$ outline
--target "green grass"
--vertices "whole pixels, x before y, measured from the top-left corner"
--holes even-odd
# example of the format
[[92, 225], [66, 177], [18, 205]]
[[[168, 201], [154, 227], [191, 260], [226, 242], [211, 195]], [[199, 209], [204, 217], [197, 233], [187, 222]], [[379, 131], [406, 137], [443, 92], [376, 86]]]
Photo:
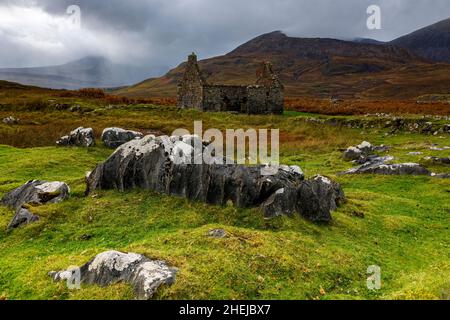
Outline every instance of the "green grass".
[[[81, 290], [71, 291], [62, 283], [53, 283], [47, 275], [48, 271], [65, 269], [70, 266], [83, 264], [102, 251], [117, 250], [138, 252], [153, 258], [163, 259], [179, 268], [176, 284], [159, 290], [156, 299], [445, 299], [449, 297], [450, 280], [450, 181], [428, 177], [392, 176], [341, 176], [335, 174], [352, 166], [342, 160], [339, 149], [366, 140], [379, 144], [383, 143], [394, 147], [388, 152], [402, 161], [420, 161], [426, 155], [448, 156], [448, 150], [440, 152], [428, 150], [431, 144], [450, 145], [450, 138], [408, 134], [385, 136], [382, 130], [353, 130], [303, 123], [300, 114], [249, 117], [244, 115], [205, 114], [168, 108], [164, 114], [152, 108], [138, 107], [131, 110], [113, 110], [100, 112], [95, 119], [86, 118], [87, 125], [95, 122], [98, 126], [127, 125], [135, 129], [147, 125], [152, 129], [162, 129], [166, 132], [176, 126], [191, 126], [194, 119], [203, 119], [206, 127], [281, 127], [282, 143], [282, 163], [301, 165], [308, 177], [318, 173], [332, 176], [342, 184], [349, 200], [333, 214], [334, 220], [330, 225], [315, 225], [299, 217], [291, 218], [284, 217], [266, 221], [259, 210], [212, 206], [140, 190], [123, 193], [115, 191], [103, 191], [84, 197], [84, 175], [113, 151], [100, 147], [91, 149], [46, 147], [21, 149], [0, 145], [0, 196], [30, 179], [62, 180], [68, 183], [72, 190], [70, 199], [60, 204], [30, 208], [42, 218], [39, 222], [8, 232], [6, 227], [13, 214], [10, 210], [0, 207], [0, 298], [11, 299], [133, 299], [132, 289], [126, 283], [103, 288], [85, 285]], [[382, 272], [382, 289], [372, 292], [366, 288], [367, 267], [371, 265], [380, 265]], [[65, 125], [80, 120], [68, 113], [42, 114], [40, 119], [50, 125], [61, 120]], [[208, 230], [223, 227], [230, 235], [225, 239], [214, 239], [207, 236]], [[450, 172], [449, 166], [432, 166], [433, 171]], [[409, 151], [423, 151], [423, 156], [408, 156]], [[22, 131], [32, 130], [33, 126], [23, 125]]]

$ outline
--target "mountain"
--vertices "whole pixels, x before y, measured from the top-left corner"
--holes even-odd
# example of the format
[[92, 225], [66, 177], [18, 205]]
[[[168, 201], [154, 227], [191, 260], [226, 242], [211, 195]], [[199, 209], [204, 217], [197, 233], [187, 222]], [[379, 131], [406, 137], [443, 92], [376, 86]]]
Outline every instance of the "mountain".
[[[207, 81], [212, 83], [235, 84], [254, 84], [256, 69], [262, 61], [272, 61], [286, 88], [286, 95], [294, 96], [372, 98], [396, 98], [403, 99], [416, 97], [421, 94], [448, 92], [450, 85], [450, 65], [437, 65], [415, 55], [408, 50], [389, 44], [378, 44], [317, 38], [301, 38], [289, 37], [278, 30], [258, 37], [240, 46], [226, 55], [200, 61], [199, 64]], [[133, 97], [166, 96], [175, 96], [177, 84], [181, 78], [184, 71], [184, 63], [162, 77], [149, 79], [134, 86], [117, 90], [116, 94]]]
[[384, 42], [369, 38], [355, 38], [350, 41], [352, 41], [358, 43], [375, 44], [385, 44], [385, 42]]
[[[448, 93], [450, 89], [449, 64], [435, 62], [450, 62], [450, 18], [387, 43], [380, 42], [372, 39], [358, 38], [349, 41], [321, 38], [298, 38], [288, 36], [279, 31], [268, 33], [255, 38], [224, 55], [200, 61], [200, 66], [207, 80], [213, 83], [236, 84], [254, 84], [256, 69], [262, 61], [272, 61], [286, 87], [287, 96], [342, 97], [379, 99], [384, 98], [410, 99], [424, 94]], [[176, 95], [176, 87], [184, 71], [184, 63], [161, 77], [144, 80], [151, 72], [142, 68], [115, 64], [103, 57], [88, 57], [64, 65], [34, 68], [18, 68], [0, 69], [0, 79], [24, 84], [57, 89], [76, 89], [84, 87], [121, 88], [112, 90], [113, 93], [132, 97], [163, 97]]]
[[394, 45], [409, 49], [411, 51], [420, 56], [430, 60], [450, 63], [450, 18], [434, 24], [392, 41], [391, 44]]
[[87, 87], [117, 87], [132, 84], [142, 80], [149, 76], [147, 72], [141, 68], [115, 64], [103, 57], [88, 57], [62, 65], [55, 66], [28, 68], [8, 68], [0, 69], [0, 79], [19, 83], [23, 84], [56, 89], [77, 89]]

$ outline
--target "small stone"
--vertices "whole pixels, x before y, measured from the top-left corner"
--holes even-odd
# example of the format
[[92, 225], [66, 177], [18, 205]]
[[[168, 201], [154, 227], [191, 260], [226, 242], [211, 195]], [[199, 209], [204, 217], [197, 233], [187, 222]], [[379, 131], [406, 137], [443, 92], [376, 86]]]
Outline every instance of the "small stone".
[[366, 215], [362, 212], [360, 211], [356, 211], [356, 210], [352, 212], [352, 215], [359, 218], [364, 218], [365, 216]]
[[91, 239], [92, 239], [93, 235], [89, 234], [84, 234], [82, 235], [81, 235], [79, 239], [83, 241], [87, 241]]
[[19, 208], [21, 209], [18, 209], [15, 215], [7, 227], [8, 230], [14, 229], [27, 224], [38, 221], [39, 217], [35, 215], [32, 214], [29, 210], [24, 208]]
[[71, 106], [69, 109], [70, 112], [80, 112], [82, 109], [80, 105], [73, 105], [75, 106]]
[[208, 234], [209, 236], [215, 238], [226, 238], [227, 236], [227, 232], [223, 229], [213, 229], [208, 232]]
[[20, 120], [12, 116], [10, 116], [5, 118], [1, 121], [5, 124], [9, 125], [13, 125], [18, 124]]

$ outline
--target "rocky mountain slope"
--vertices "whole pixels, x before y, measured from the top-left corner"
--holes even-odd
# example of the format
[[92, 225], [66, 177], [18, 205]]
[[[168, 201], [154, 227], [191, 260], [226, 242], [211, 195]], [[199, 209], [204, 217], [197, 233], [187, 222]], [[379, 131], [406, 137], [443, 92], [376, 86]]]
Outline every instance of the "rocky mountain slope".
[[450, 18], [449, 18], [404, 36], [393, 41], [390, 44], [402, 47], [408, 49], [418, 55], [433, 61], [444, 62], [450, 63]]
[[[200, 66], [207, 80], [212, 83], [237, 84], [248, 84], [254, 82], [256, 69], [261, 61], [271, 61], [274, 65], [285, 85], [287, 96], [302, 96], [352, 98], [387, 98], [410, 99], [423, 94], [448, 92], [450, 85], [450, 65], [433, 63], [412, 53], [408, 50], [389, 44], [380, 44], [317, 38], [294, 38], [277, 31], [258, 37], [240, 46], [226, 55], [200, 61]], [[176, 86], [184, 71], [184, 63], [160, 78], [150, 79], [131, 87], [120, 89], [114, 93], [132, 97], [171, 96], [176, 95]]]
[[[415, 99], [419, 96], [430, 94], [445, 94], [449, 92], [450, 82], [450, 19], [447, 19], [390, 42], [385, 43], [370, 39], [357, 38], [350, 41], [318, 38], [297, 38], [288, 36], [279, 31], [272, 32], [255, 38], [224, 55], [201, 61], [200, 65], [207, 79], [213, 83], [236, 84], [254, 83], [256, 70], [261, 61], [271, 61], [279, 72], [288, 96], [294, 97], [384, 99]], [[115, 64], [103, 57], [87, 57], [80, 60], [57, 66], [30, 68], [0, 69], [0, 79], [35, 86], [58, 89], [77, 89], [85, 87], [117, 88], [113, 93], [130, 97], [146, 98], [151, 97], [175, 97], [176, 87], [184, 69], [184, 63], [161, 77], [144, 80], [157, 71]]]

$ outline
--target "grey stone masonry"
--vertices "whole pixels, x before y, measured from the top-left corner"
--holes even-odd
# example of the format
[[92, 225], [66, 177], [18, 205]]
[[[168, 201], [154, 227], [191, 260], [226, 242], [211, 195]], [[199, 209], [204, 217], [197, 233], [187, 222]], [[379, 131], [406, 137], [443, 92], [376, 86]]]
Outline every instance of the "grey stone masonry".
[[284, 110], [284, 87], [276, 74], [274, 73], [272, 65], [268, 62], [263, 62], [257, 72], [257, 80], [255, 84], [238, 86], [234, 85], [216, 85], [208, 84], [203, 77], [197, 61], [197, 56], [193, 53], [188, 59], [182, 81], [178, 84], [177, 104], [179, 108], [196, 109], [203, 111], [220, 112], [234, 112], [252, 114], [282, 114]]

